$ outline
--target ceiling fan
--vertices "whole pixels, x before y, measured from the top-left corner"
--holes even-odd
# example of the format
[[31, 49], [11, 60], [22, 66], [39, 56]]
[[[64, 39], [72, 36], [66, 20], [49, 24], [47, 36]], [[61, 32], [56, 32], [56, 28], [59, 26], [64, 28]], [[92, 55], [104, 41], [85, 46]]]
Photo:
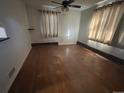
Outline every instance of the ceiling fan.
[[61, 3], [54, 1], [50, 1], [53, 3], [61, 5], [53, 9], [61, 8], [62, 11], [69, 11], [69, 7], [77, 8], [81, 8], [81, 6], [80, 5], [76, 5], [72, 4], [74, 1], [75, 0], [63, 0], [65, 1], [61, 1], [63, 2]]

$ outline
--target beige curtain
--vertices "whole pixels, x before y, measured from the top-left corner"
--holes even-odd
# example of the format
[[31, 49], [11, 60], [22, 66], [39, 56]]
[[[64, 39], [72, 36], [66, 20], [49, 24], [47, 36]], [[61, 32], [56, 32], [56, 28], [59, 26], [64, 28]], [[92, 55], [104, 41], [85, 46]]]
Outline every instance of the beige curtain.
[[46, 38], [53, 37], [58, 37], [58, 29], [59, 25], [58, 27], [59, 23], [58, 24], [59, 16], [59, 12], [52, 11], [48, 10], [42, 10], [41, 13], [41, 31], [42, 37]]
[[122, 25], [120, 29], [119, 27], [120, 31], [119, 29], [120, 32], [118, 36], [117, 45], [122, 48], [124, 48], [124, 27], [122, 27], [123, 25], [122, 24], [124, 24], [124, 13], [121, 21], [121, 26]]
[[93, 40], [94, 40], [104, 43], [111, 44], [113, 38], [116, 31], [118, 25], [121, 18], [124, 13], [124, 3], [120, 3], [122, 4], [114, 4], [110, 6], [108, 6], [104, 8], [99, 9], [94, 12], [90, 26], [89, 38]]
[[120, 35], [118, 42], [118, 44], [120, 47], [124, 47], [124, 30]]

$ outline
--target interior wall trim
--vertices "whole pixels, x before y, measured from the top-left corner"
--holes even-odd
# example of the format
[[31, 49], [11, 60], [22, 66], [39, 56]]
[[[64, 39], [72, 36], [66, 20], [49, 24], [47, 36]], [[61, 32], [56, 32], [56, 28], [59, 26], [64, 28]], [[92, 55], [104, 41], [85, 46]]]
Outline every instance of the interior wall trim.
[[77, 41], [77, 45], [83, 46], [84, 47], [96, 53], [97, 53], [102, 56], [106, 58], [115, 63], [124, 65], [124, 60], [110, 54], [104, 52], [96, 49], [85, 44], [79, 41]]
[[48, 45], [58, 45], [58, 42], [50, 42], [46, 43], [33, 43], [30, 45], [35, 46]]

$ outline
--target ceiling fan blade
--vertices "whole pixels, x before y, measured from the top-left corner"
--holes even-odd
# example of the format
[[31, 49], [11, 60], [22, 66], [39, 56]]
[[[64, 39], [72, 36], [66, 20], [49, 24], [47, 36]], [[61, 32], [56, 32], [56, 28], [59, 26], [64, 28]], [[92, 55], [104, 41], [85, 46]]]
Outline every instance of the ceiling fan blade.
[[57, 7], [51, 9], [54, 9], [61, 8], [63, 6], [59, 6]]
[[53, 3], [57, 4], [62, 5], [61, 3], [54, 1], [50, 1]]
[[69, 5], [69, 7], [80, 8], [82, 7], [79, 5]]

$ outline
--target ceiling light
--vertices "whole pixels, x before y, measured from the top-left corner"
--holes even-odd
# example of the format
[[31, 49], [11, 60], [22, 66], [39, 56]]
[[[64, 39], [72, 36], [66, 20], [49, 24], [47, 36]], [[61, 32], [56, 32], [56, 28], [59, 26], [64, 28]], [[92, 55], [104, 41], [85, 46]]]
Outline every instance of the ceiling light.
[[63, 7], [60, 9], [64, 12], [68, 12], [69, 10], [69, 8], [67, 7]]

